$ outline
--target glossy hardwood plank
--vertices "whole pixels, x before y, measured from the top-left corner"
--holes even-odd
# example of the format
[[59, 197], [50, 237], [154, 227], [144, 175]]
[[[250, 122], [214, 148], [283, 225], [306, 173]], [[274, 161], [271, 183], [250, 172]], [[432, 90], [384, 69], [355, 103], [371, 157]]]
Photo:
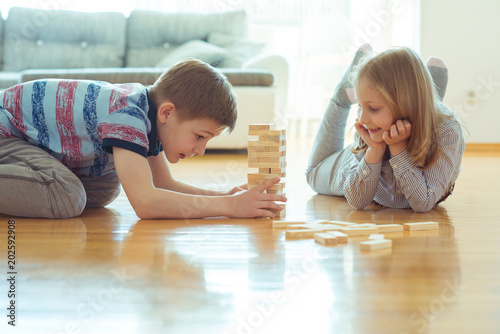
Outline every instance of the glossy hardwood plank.
[[[371, 207], [366, 210], [353, 210], [344, 199], [317, 195], [306, 186], [304, 174], [308, 145], [290, 140], [288, 153], [287, 188], [287, 220], [308, 220], [325, 219], [377, 224], [434, 221], [439, 223], [439, 231], [404, 232], [387, 234], [393, 241], [392, 250], [369, 253], [359, 252], [359, 243], [367, 237], [350, 238], [348, 245], [324, 247], [311, 240], [285, 240], [283, 230], [273, 230], [271, 219], [138, 220], [124, 195], [107, 208], [86, 210], [81, 217], [64, 220], [16, 219], [18, 312], [16, 329], [7, 325], [6, 243], [8, 217], [0, 216], [0, 275], [1, 333], [111, 333], [296, 333], [301, 332], [332, 333], [500, 333], [500, 253], [497, 248], [500, 232], [500, 201], [496, 190], [500, 185], [497, 169], [500, 164], [500, 152], [472, 152], [466, 154], [454, 195], [441, 205], [427, 213]], [[246, 155], [209, 155], [190, 159], [172, 167], [176, 176], [191, 183], [225, 188], [246, 182]]]

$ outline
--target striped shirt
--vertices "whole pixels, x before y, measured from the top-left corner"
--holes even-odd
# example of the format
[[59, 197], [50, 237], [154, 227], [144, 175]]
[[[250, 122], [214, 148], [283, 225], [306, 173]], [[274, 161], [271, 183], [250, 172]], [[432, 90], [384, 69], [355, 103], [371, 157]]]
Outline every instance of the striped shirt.
[[452, 191], [455, 182], [459, 174], [465, 144], [460, 124], [454, 119], [445, 120], [440, 126], [438, 134], [439, 150], [438, 162], [423, 171], [415, 166], [406, 150], [388, 160], [384, 160], [376, 164], [366, 164], [364, 157], [364, 153], [352, 154], [350, 150], [351, 146], [346, 148], [341, 152], [339, 173], [336, 174], [331, 185], [332, 195], [345, 196], [350, 205], [358, 209], [363, 209], [373, 201], [388, 207], [401, 209], [410, 208], [417, 212], [426, 212], [436, 205], [447, 193]]
[[41, 147], [59, 160], [77, 175], [98, 176], [111, 172], [114, 168], [112, 154], [112, 147], [119, 147], [133, 151], [144, 156], [157, 155], [162, 148], [156, 138], [156, 110], [150, 101], [147, 88], [140, 84], [112, 84], [104, 82], [48, 79], [24, 83], [0, 92], [0, 136], [24, 138], [32, 144]]

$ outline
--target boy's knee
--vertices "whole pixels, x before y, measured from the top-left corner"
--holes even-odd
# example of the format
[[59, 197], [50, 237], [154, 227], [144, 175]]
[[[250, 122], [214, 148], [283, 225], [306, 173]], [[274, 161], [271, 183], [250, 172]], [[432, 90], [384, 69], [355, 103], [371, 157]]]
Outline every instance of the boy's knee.
[[46, 209], [40, 207], [40, 215], [44, 218], [60, 219], [67, 218], [72, 218], [80, 215], [84, 210], [86, 202], [86, 197], [84, 188], [79, 180], [74, 174], [60, 173], [53, 172], [51, 177], [47, 178], [46, 182], [42, 186], [46, 195]]

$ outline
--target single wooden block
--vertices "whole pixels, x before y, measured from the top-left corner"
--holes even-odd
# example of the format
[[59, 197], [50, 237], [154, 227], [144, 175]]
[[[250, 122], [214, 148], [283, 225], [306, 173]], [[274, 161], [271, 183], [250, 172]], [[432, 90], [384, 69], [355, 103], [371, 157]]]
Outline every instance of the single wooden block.
[[354, 226], [359, 224], [355, 223], [347, 222], [337, 221], [328, 221], [324, 223], [329, 223], [341, 226], [349, 227]]
[[259, 152], [255, 151], [257, 152], [248, 152], [248, 157], [267, 158], [278, 158], [286, 156], [282, 153], [286, 153], [286, 151], [282, 151], [266, 152]]
[[358, 228], [375, 227], [377, 227], [377, 225], [372, 223], [365, 223], [361, 224], [349, 225], [346, 227]]
[[286, 162], [286, 156], [282, 156], [266, 157], [259, 156], [258, 158], [258, 162], [264, 162], [275, 163]]
[[321, 244], [330, 246], [337, 245], [337, 238], [334, 236], [330, 234], [326, 233], [315, 233], [314, 236], [315, 241]]
[[298, 239], [313, 238], [315, 233], [321, 233], [324, 231], [320, 229], [298, 229], [296, 230], [287, 230], [285, 231], [285, 235], [286, 239]]
[[377, 227], [380, 233], [401, 232], [403, 231], [403, 225], [399, 224], [384, 224], [382, 225], [377, 225]]
[[418, 223], [404, 223], [403, 226], [404, 226], [404, 230], [409, 231], [410, 231], [433, 230], [438, 229], [439, 226], [437, 222], [422, 222]]
[[271, 153], [272, 152], [280, 153], [280, 154], [284, 152], [286, 155], [286, 145], [280, 145], [276, 146], [258, 146], [248, 147], [247, 150], [248, 154], [254, 153], [265, 152]]
[[[286, 145], [286, 136], [269, 136], [261, 135], [258, 137], [259, 141], [268, 142], [273, 142], [280, 143], [280, 146]], [[251, 140], [251, 138], [248, 139]]]
[[286, 228], [291, 225], [301, 225], [305, 223], [304, 221], [273, 221], [273, 228], [281, 229], [282, 228]]
[[274, 194], [284, 196], [286, 197], [286, 194], [285, 189], [280, 190], [266, 189], [266, 191], [265, 192], [269, 194]]
[[249, 130], [274, 130], [276, 127], [276, 125], [272, 123], [269, 124], [265, 123], [254, 123], [249, 125]]
[[282, 208], [284, 209], [280, 211], [274, 210], [269, 210], [275, 214], [276, 215], [272, 218], [275, 219], [282, 219], [286, 217], [286, 208]]
[[348, 235], [339, 231], [328, 231], [326, 233], [336, 237], [338, 243], [347, 243], [348, 241]]
[[384, 235], [382, 234], [371, 234], [368, 239], [371, 240], [379, 240], [384, 239]]
[[248, 165], [248, 167], [251, 168], [286, 168], [287, 163], [285, 162], [287, 161], [279, 162], [260, 162], [262, 161], [254, 162], [250, 162], [249, 160]]
[[360, 242], [360, 250], [363, 251], [370, 251], [388, 248], [392, 248], [392, 240], [388, 239], [383, 239], [379, 240], [372, 240]]
[[280, 130], [275, 130], [277, 129], [271, 130], [263, 130], [249, 129], [248, 135], [251, 136], [256, 136], [273, 137], [277, 137], [284, 136], [286, 135], [286, 131], [284, 129]]
[[285, 143], [270, 141], [251, 140], [248, 141], [248, 146], [249, 148], [262, 147], [279, 147], [283, 145], [285, 145]]
[[337, 226], [330, 224], [309, 223], [308, 223], [304, 223], [306, 224], [300, 224], [286, 227], [288, 228], [286, 229], [318, 229], [324, 231], [322, 232], [333, 231], [339, 231], [339, 230], [344, 227]]
[[348, 235], [349, 236], [360, 236], [374, 234], [378, 233], [378, 229], [373, 227], [358, 228], [352, 227], [348, 227], [340, 230], [342, 232]]
[[[267, 190], [274, 191], [283, 191], [285, 188], [285, 182], [283, 181], [281, 181], [267, 188]], [[248, 187], [249, 190], [254, 188], [259, 185], [257, 184], [250, 184], [249, 182]]]
[[286, 168], [259, 168], [259, 174], [277, 174], [282, 176], [282, 177], [284, 176], [286, 172]]
[[247, 179], [249, 184], [258, 184], [265, 180], [272, 179], [276, 177], [283, 177], [279, 174], [260, 174], [253, 172], [255, 173], [247, 173]]

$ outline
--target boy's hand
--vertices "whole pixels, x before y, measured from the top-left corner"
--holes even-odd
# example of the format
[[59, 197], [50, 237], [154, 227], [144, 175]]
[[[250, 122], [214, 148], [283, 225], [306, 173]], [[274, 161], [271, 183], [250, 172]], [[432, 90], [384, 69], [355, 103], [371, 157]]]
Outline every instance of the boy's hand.
[[399, 154], [407, 148], [408, 141], [411, 134], [411, 123], [407, 120], [397, 120], [391, 127], [391, 131], [385, 131], [383, 135], [383, 139], [388, 146], [392, 156]]
[[237, 186], [235, 187], [228, 191], [227, 191], [225, 195], [233, 195], [240, 192], [247, 190], [248, 190], [248, 186], [247, 184], [243, 184], [245, 185]]
[[263, 193], [266, 189], [280, 181], [280, 177], [270, 179], [263, 182], [257, 186], [247, 191], [235, 193], [234, 195], [228, 198], [231, 200], [229, 209], [231, 217], [247, 218], [256, 217], [273, 217], [276, 215], [268, 210], [271, 209], [281, 211], [283, 208], [279, 205], [274, 203], [274, 201], [285, 202], [287, 201], [286, 197], [280, 195]]

